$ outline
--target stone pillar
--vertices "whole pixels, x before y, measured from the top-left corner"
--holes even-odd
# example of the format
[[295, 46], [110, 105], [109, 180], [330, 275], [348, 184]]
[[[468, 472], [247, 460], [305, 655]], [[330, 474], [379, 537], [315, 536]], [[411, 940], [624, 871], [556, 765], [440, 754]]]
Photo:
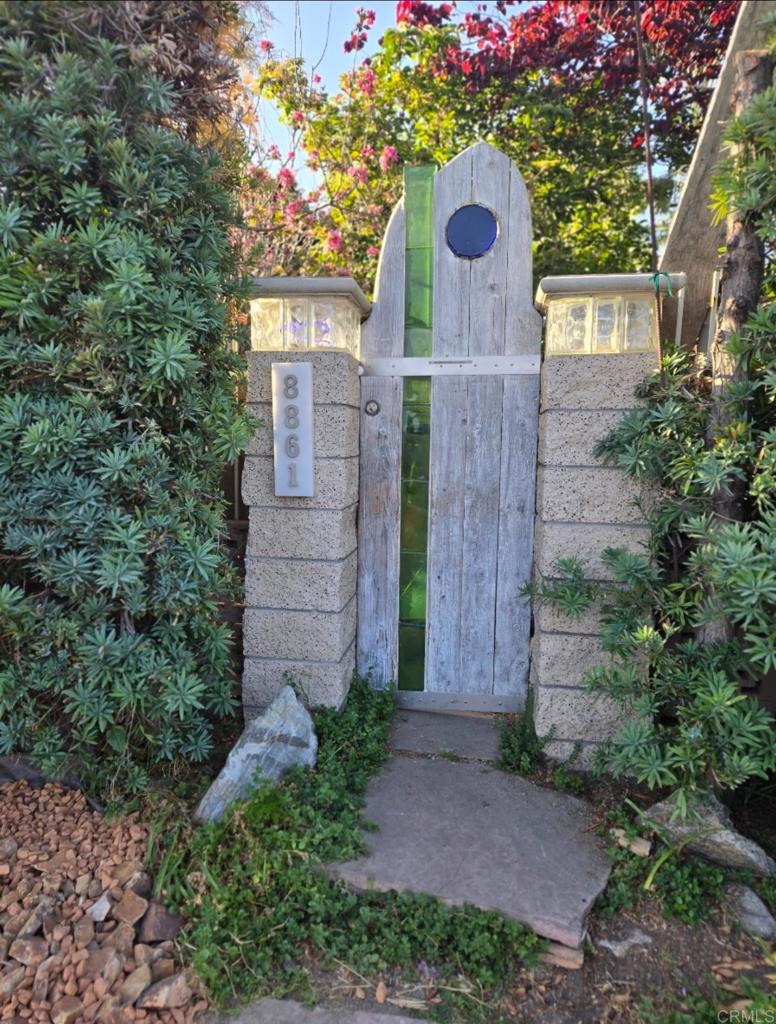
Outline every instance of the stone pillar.
[[[249, 510], [249, 533], [246, 557], [243, 698], [246, 720], [256, 716], [289, 680], [309, 706], [342, 706], [353, 676], [356, 624], [356, 522], [359, 464], [359, 389], [358, 360], [343, 350], [306, 350], [302, 351], [254, 351], [249, 354], [248, 400], [251, 411], [263, 421], [247, 449], [241, 495]], [[315, 497], [306, 498], [274, 496], [271, 378], [271, 362], [311, 362], [313, 371]]]
[[[643, 552], [650, 533], [635, 502], [640, 493], [638, 485], [618, 468], [605, 467], [592, 455], [594, 444], [621, 420], [626, 410], [635, 406], [634, 387], [656, 367], [656, 356], [651, 353], [584, 356], [553, 356], [545, 360], [542, 370], [534, 566], [535, 579], [552, 577], [558, 559], [578, 555], [587, 561], [592, 579], [605, 580], [608, 573], [599, 556], [606, 547], [621, 547]], [[585, 672], [607, 661], [600, 647], [598, 613], [593, 609], [576, 621], [546, 604], [534, 611], [535, 631], [532, 646], [531, 676], [536, 730], [541, 737], [555, 730], [545, 753], [562, 761], [570, 756], [576, 744], [580, 744], [579, 765], [586, 765], [599, 742], [613, 736], [623, 721], [623, 706], [602, 695], [588, 692], [582, 683]]]

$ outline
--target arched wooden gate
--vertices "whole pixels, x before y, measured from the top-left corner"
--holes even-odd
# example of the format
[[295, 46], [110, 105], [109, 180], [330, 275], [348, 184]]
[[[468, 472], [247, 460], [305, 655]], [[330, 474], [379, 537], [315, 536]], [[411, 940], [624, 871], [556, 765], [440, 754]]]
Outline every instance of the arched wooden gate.
[[505, 155], [485, 143], [477, 143], [434, 174], [430, 168], [409, 168], [405, 174], [405, 195], [394, 211], [383, 242], [374, 309], [362, 333], [361, 442], [358, 609], [358, 669], [380, 687], [396, 681], [403, 706], [479, 710], [521, 710], [525, 701], [529, 659], [530, 605], [520, 590], [530, 577], [532, 563], [541, 322], [532, 302], [531, 220], [527, 190], [518, 170]]

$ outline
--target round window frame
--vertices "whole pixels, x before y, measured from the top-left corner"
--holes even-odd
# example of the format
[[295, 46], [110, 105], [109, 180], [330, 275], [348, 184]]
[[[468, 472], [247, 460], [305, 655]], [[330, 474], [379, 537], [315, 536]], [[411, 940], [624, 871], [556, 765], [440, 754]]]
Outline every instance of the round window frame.
[[[500, 235], [500, 224], [495, 212], [490, 208], [481, 203], [471, 202], [459, 207], [450, 215], [445, 227], [445, 240], [448, 248], [457, 258], [472, 261], [483, 258], [492, 251]], [[472, 252], [461, 251], [452, 242], [450, 236], [450, 225], [460, 213], [473, 209], [481, 210], [489, 215], [495, 228], [492, 239], [486, 247], [480, 251]]]

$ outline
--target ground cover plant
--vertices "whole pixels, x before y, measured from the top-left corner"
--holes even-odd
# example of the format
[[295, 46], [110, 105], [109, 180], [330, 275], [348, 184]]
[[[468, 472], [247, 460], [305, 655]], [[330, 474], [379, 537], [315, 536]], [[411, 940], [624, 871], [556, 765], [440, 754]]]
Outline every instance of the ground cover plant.
[[251, 424], [234, 397], [241, 362], [230, 346], [238, 338], [236, 264], [230, 233], [237, 222], [232, 175], [212, 148], [195, 146], [174, 86], [153, 70], [153, 54], [66, 26], [72, 4], [3, 3], [0, 14], [0, 421], [0, 753], [29, 752], [48, 776], [74, 770], [91, 791], [118, 795], [147, 788], [150, 774], [204, 758], [211, 748], [213, 722], [235, 710], [229, 628], [219, 620], [217, 601], [233, 584], [220, 539], [224, 527], [219, 489], [220, 469], [246, 442]]
[[[527, 928], [494, 914], [469, 908], [453, 910], [434, 898], [408, 894], [352, 893], [320, 871], [325, 862], [352, 858], [364, 850], [359, 826], [365, 783], [385, 760], [393, 705], [391, 693], [373, 691], [366, 682], [355, 680], [344, 712], [320, 711], [314, 715], [320, 750], [316, 769], [293, 769], [278, 788], [259, 787], [251, 798], [235, 806], [223, 821], [191, 831], [185, 824], [159, 829], [157, 880], [166, 901], [178, 907], [190, 921], [181, 945], [217, 1003], [227, 1003], [238, 994], [242, 1000], [258, 993], [309, 993], [314, 967], [346, 965], [354, 974], [374, 978], [390, 967], [416, 978], [423, 964], [432, 965], [441, 1000], [439, 1012], [469, 1013], [477, 1004], [470, 995], [448, 990], [458, 988], [475, 993], [505, 985], [523, 963], [532, 963], [545, 944]], [[445, 983], [462, 976], [467, 984], [453, 983], [445, 990]]]

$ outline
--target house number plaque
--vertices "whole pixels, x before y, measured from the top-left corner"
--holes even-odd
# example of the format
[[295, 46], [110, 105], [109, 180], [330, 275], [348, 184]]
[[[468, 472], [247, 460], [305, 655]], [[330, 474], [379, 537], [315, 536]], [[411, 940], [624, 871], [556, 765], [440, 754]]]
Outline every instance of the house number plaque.
[[272, 362], [272, 386], [275, 489], [275, 496], [309, 497], [314, 495], [313, 407], [312, 386], [312, 364], [300, 362]]

